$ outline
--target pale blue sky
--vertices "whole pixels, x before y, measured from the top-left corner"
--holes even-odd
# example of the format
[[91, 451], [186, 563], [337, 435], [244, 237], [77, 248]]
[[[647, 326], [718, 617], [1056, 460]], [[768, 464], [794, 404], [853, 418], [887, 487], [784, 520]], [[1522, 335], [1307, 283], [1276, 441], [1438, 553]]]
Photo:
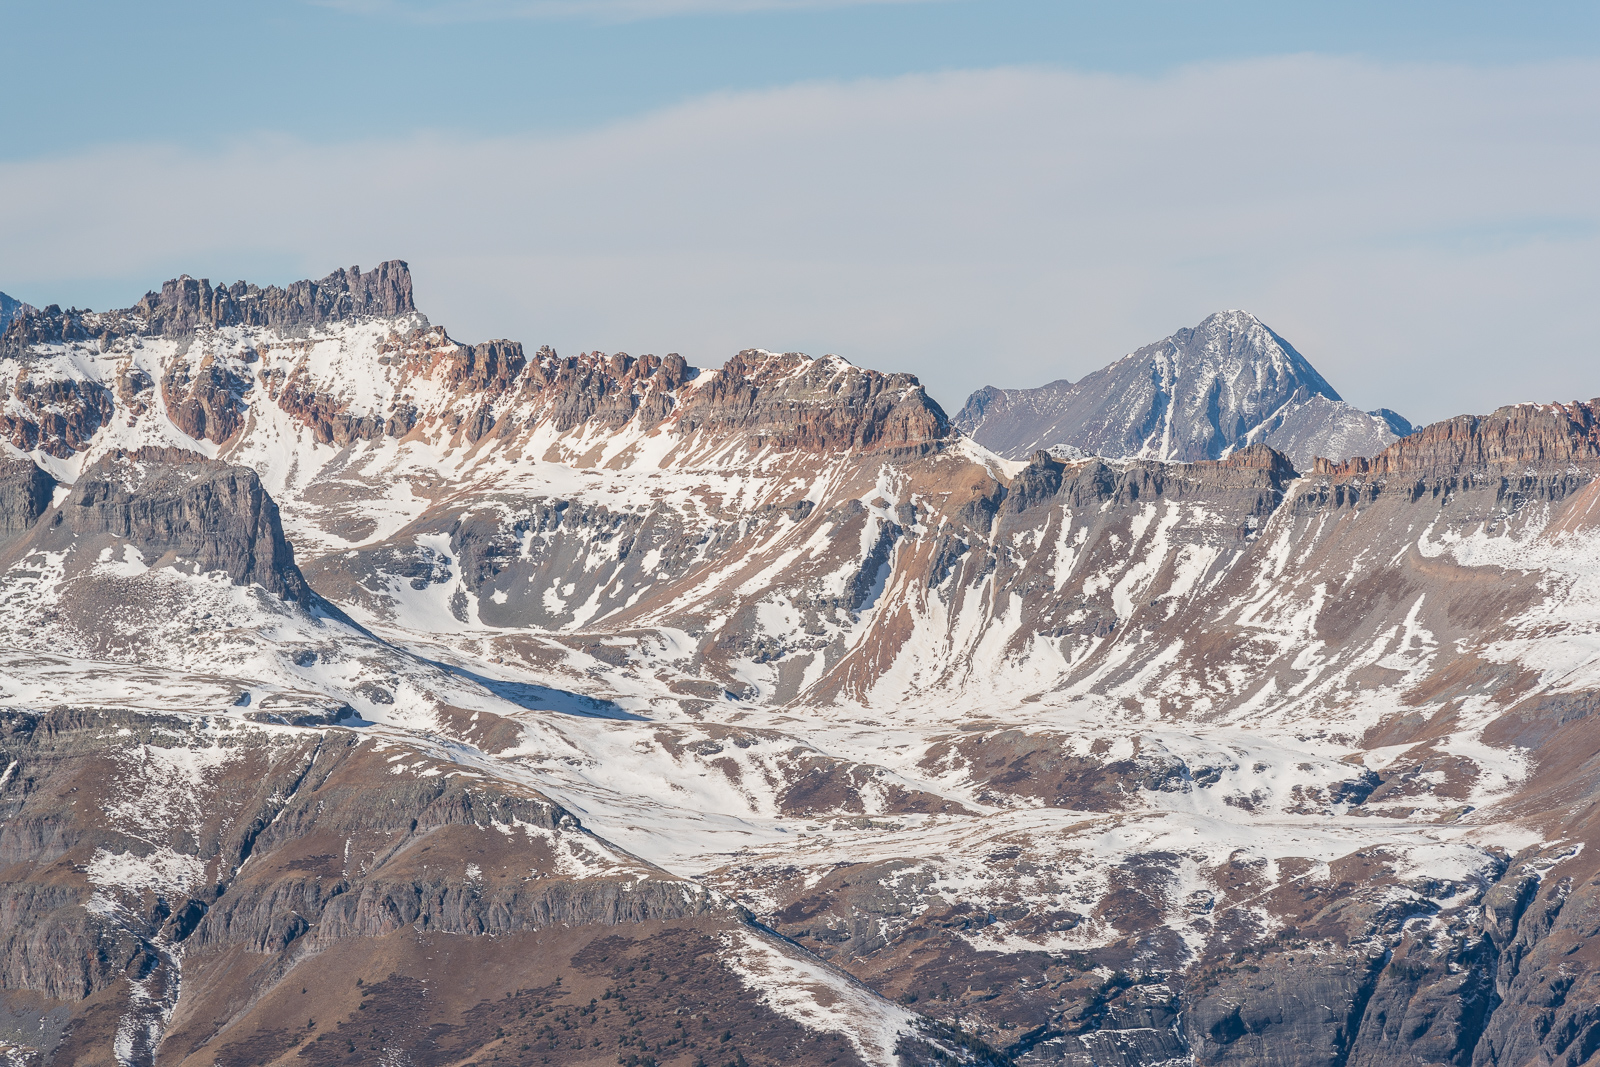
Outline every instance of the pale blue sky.
[[821, 3], [750, 0], [348, 0], [329, 2], [0, 3], [6, 41], [0, 79], [7, 131], [0, 153], [15, 158], [107, 141], [157, 138], [197, 145], [265, 129], [321, 141], [439, 129], [501, 134], [571, 128], [631, 115], [717, 91], [769, 88], [804, 80], [868, 77], [1013, 65], [1043, 65], [1112, 73], [1155, 74], [1186, 64], [1306, 52], [1394, 61], [1492, 63], [1594, 56], [1600, 48], [1600, 3], [1343, 1], [1339, 2], [1148, 0], [1084, 3], [1031, 0], [913, 0]]
[[1296, 343], [1352, 401], [1430, 419], [1506, 401], [1600, 394], [1589, 309], [1600, 282], [1600, 4], [1149, 2], [1091, 4], [946, 0], [827, 4], [795, 0], [285, 0], [268, 4], [0, 3], [0, 289], [35, 303], [125, 304], [177, 271], [272, 282], [393, 256], [411, 260], [424, 310], [467, 341], [495, 333], [571, 349], [677, 350], [712, 365], [743, 345], [838, 351], [861, 364], [916, 371], [951, 410], [978, 384], [1026, 385], [1081, 374], [1224, 305], [1252, 309]]

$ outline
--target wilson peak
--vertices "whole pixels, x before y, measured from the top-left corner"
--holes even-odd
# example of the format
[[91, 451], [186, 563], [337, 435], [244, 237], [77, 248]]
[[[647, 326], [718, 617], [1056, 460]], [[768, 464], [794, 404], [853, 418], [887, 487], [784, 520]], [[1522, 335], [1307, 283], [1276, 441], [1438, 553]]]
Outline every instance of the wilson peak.
[[1021, 458], [1040, 448], [1062, 447], [1112, 458], [1134, 457], [1186, 461], [1218, 458], [1249, 443], [1267, 443], [1290, 456], [1297, 466], [1308, 469], [1320, 455], [1335, 460], [1375, 453], [1397, 438], [1406, 421], [1391, 412], [1367, 414], [1349, 405], [1290, 343], [1246, 311], [1225, 311], [1134, 352], [1073, 384], [1063, 379], [1035, 389], [1002, 390], [989, 387], [972, 395], [954, 423], [978, 442], [1009, 458]]

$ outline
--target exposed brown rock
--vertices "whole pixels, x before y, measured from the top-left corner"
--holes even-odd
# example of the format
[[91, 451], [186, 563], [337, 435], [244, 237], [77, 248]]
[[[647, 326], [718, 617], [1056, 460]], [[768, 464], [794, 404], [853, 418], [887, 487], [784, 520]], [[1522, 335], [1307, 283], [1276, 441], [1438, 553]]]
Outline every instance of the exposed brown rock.
[[877, 448], [924, 451], [951, 435], [947, 419], [938, 405], [927, 396], [915, 376], [862, 370], [832, 356], [814, 360], [796, 353], [777, 354], [746, 350], [708, 377], [684, 402], [678, 424], [683, 428], [743, 434], [757, 447], [766, 446], [802, 452], [862, 451]]
[[502, 340], [495, 340], [476, 345], [461, 346], [460, 355], [449, 368], [445, 379], [450, 388], [475, 393], [500, 394], [506, 392], [527, 363], [520, 343]]
[[41, 450], [57, 458], [66, 458], [87, 448], [95, 433], [111, 418], [114, 408], [111, 392], [97, 383], [69, 378], [49, 378], [35, 372], [34, 368], [25, 365], [17, 374], [11, 400], [24, 411], [0, 413], [0, 432], [14, 446], [23, 451]]
[[1467, 415], [1431, 424], [1399, 440], [1371, 459], [1357, 458], [1338, 463], [1317, 459], [1313, 474], [1343, 480], [1359, 476], [1380, 477], [1401, 474], [1457, 474], [1475, 470], [1515, 470], [1524, 467], [1546, 472], [1574, 464], [1590, 464], [1600, 459], [1600, 400], [1546, 405], [1523, 404], [1501, 408], [1486, 416]]
[[[266, 390], [279, 407], [311, 430], [319, 443], [344, 445], [359, 440], [369, 440], [384, 434], [394, 420], [387, 422], [374, 417], [351, 416], [344, 401], [318, 392], [302, 366], [285, 375], [280, 369], [263, 378]], [[391, 436], [400, 436], [410, 428], [395, 426], [401, 431]]]
[[179, 363], [162, 379], [161, 386], [168, 416], [174, 425], [196, 440], [209, 440], [219, 444], [231, 439], [242, 424], [246, 407], [243, 396], [250, 384], [208, 355], [201, 363], [194, 377], [190, 378], [185, 364]]
[[623, 353], [608, 355], [598, 352], [563, 358], [547, 347], [542, 348], [524, 376], [523, 396], [539, 397], [545, 415], [560, 433], [590, 423], [612, 430], [628, 423], [637, 412], [644, 425], [656, 425], [672, 411], [670, 393], [688, 381], [689, 367], [676, 352], [662, 357], [647, 354], [636, 358]]

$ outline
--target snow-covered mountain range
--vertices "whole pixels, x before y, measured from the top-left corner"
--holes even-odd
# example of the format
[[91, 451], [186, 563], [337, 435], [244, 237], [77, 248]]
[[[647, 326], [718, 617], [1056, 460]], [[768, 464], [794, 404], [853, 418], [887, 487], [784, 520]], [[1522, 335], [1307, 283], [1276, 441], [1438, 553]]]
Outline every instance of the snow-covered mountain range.
[[1374, 455], [1413, 429], [1405, 419], [1386, 409], [1366, 413], [1348, 404], [1293, 346], [1248, 313], [1228, 310], [1138, 350], [1075, 383], [1062, 379], [1037, 388], [1008, 390], [987, 387], [973, 394], [953, 422], [981, 444], [1006, 458], [1025, 459], [1034, 451], [1061, 448], [1111, 458], [1148, 458], [1185, 461], [1219, 459], [1248, 444], [1265, 443], [1288, 456], [1298, 469], [1309, 470], [1318, 457], [1337, 460]]
[[[668, 355], [530, 352], [514, 341], [458, 342], [418, 312], [403, 262], [273, 289], [178, 279], [122, 312], [24, 311], [0, 336], [0, 706], [0, 1047], [21, 1063], [1252, 1064], [1581, 1063], [1600, 1047], [1600, 871], [1593, 851], [1600, 748], [1600, 414], [1593, 403], [1518, 405], [1430, 425], [1362, 457], [1297, 464], [1234, 422], [1163, 416], [1150, 456], [1005, 458], [956, 430], [915, 379], [791, 353], [743, 351], [715, 370]], [[1260, 324], [1235, 314], [1155, 346], [1171, 378], [1107, 369], [1181, 401], [1202, 356], [1239, 369], [1216, 399], [1259, 429], [1292, 404], [1339, 403], [1314, 370]]]

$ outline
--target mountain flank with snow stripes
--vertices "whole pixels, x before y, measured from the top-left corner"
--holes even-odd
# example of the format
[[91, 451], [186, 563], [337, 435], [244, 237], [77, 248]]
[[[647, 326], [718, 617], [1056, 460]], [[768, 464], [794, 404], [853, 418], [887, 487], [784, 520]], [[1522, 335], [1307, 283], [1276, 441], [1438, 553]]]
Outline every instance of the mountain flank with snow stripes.
[[952, 422], [976, 441], [1006, 458], [1024, 459], [1036, 450], [1058, 447], [1110, 458], [1147, 458], [1168, 461], [1215, 459], [1249, 443], [1265, 443], [1288, 455], [1298, 468], [1308, 470], [1318, 456], [1336, 460], [1377, 454], [1410, 426], [1392, 411], [1365, 413], [1348, 404], [1291, 344], [1247, 312], [1229, 311], [1210, 315], [1198, 325], [1140, 349], [1074, 383], [1062, 379], [1037, 388], [1006, 390], [989, 387], [974, 392]]

